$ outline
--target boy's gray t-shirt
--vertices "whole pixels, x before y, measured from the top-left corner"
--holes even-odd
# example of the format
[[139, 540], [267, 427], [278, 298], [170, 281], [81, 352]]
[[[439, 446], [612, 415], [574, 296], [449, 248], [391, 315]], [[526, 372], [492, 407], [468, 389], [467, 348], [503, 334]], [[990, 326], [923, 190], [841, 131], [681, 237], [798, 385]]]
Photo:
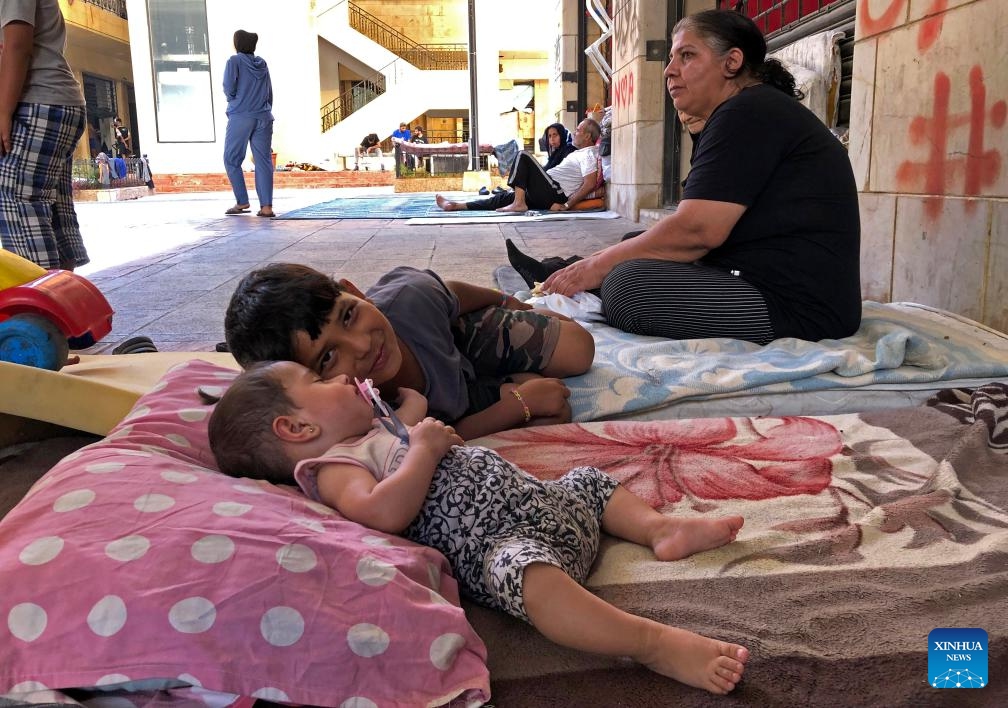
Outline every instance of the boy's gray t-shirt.
[[365, 293], [376, 307], [387, 317], [396, 333], [414, 353], [426, 379], [426, 390], [421, 392], [428, 398], [429, 415], [448, 422], [455, 421], [464, 415], [469, 406], [469, 398], [466, 380], [476, 376], [471, 362], [461, 354], [455, 344], [452, 326], [459, 316], [459, 303], [457, 297], [449, 291], [439, 276], [432, 271], [400, 266], [385, 275]]
[[66, 29], [62, 13], [57, 0], [1, 0], [0, 5], [0, 29], [13, 21], [24, 21], [34, 27], [34, 45], [30, 66], [19, 102], [69, 106], [84, 106], [85, 102], [82, 90], [64, 56], [66, 40]]

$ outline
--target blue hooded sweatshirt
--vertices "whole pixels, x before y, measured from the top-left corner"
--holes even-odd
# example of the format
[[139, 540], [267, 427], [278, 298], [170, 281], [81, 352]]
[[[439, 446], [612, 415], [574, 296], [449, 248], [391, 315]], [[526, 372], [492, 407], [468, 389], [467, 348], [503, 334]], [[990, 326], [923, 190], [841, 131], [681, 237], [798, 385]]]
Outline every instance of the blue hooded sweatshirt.
[[228, 59], [224, 71], [223, 86], [228, 102], [226, 116], [268, 114], [272, 118], [271, 112], [273, 99], [272, 87], [268, 68], [265, 60], [252, 54], [236, 53]]

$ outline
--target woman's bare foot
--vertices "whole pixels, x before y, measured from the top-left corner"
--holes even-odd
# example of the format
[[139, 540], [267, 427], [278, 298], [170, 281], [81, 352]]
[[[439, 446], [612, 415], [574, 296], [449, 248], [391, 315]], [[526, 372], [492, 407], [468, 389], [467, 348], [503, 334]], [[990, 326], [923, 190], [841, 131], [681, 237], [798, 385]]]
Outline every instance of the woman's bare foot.
[[462, 210], [466, 208], [464, 203], [455, 202], [448, 199], [442, 195], [437, 194], [435, 199], [438, 206], [445, 211], [451, 211]]
[[664, 522], [654, 533], [652, 539], [652, 549], [659, 560], [668, 561], [679, 560], [695, 553], [719, 547], [733, 541], [744, 523], [743, 516], [728, 516], [714, 519], [665, 517]]
[[742, 678], [749, 655], [748, 649], [740, 645], [708, 638], [683, 629], [662, 625], [655, 635], [651, 637], [646, 655], [635, 658], [653, 671], [681, 682], [720, 695], [730, 692]]
[[529, 210], [525, 202], [520, 202], [515, 201], [509, 205], [496, 209], [497, 212], [525, 212]]

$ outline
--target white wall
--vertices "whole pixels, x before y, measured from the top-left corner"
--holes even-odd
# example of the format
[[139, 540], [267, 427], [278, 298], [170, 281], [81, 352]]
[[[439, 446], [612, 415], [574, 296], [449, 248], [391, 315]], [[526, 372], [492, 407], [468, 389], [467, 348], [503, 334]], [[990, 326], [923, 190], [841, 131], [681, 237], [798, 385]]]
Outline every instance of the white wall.
[[[138, 118], [137, 127], [145, 151], [161, 173], [223, 173], [222, 155], [226, 123], [226, 102], [222, 88], [222, 71], [227, 60], [234, 52], [231, 38], [237, 28], [259, 33], [257, 52], [270, 66], [274, 95], [273, 113], [275, 118], [273, 146], [280, 162], [318, 160], [334, 152], [334, 142], [348, 142], [321, 134], [320, 106], [325, 102], [320, 94], [319, 36], [331, 38], [340, 24], [346, 25], [346, 2], [320, 3], [310, 0], [206, 0], [213, 101], [214, 141], [196, 143], [158, 142], [146, 0], [126, 0]], [[500, 137], [497, 95], [500, 50], [545, 50], [556, 44], [556, 26], [544, 19], [541, 0], [512, 0], [501, 2], [477, 1], [477, 81], [481, 142], [494, 142]], [[443, 86], [428, 88], [428, 95], [435, 98], [414, 112], [390, 105], [397, 123], [401, 115], [462, 103], [468, 108], [468, 81], [460, 87], [457, 77], [444, 76]], [[343, 36], [338, 47], [364, 60], [355, 50], [371, 52], [366, 62], [381, 70], [393, 57], [358, 34], [361, 46], [346, 46]], [[374, 127], [354, 134], [351, 146]]]
[[259, 36], [256, 53], [265, 59], [270, 68], [274, 94], [274, 148], [280, 160], [316, 152], [320, 129], [319, 67], [317, 34], [310, 11], [311, 0], [285, 0], [282, 13], [274, 0], [244, 0], [237, 2], [210, 0], [206, 3], [213, 100], [214, 142], [184, 143], [158, 141], [149, 35], [145, 0], [127, 0], [132, 61], [140, 135], [145, 151], [161, 173], [222, 172], [223, 142], [227, 120], [225, 112], [227, 103], [222, 90], [223, 67], [234, 51], [232, 40], [235, 29], [256, 32]]

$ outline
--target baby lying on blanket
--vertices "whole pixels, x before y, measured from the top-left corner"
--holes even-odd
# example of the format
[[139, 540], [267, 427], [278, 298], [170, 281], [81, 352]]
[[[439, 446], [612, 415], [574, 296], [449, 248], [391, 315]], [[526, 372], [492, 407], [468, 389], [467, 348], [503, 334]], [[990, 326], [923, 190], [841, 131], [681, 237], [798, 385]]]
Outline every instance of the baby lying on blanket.
[[461, 590], [475, 601], [530, 622], [549, 639], [564, 646], [611, 656], [629, 656], [660, 674], [720, 695], [731, 691], [740, 680], [749, 654], [746, 647], [713, 639], [624, 612], [597, 597], [582, 586], [597, 553], [600, 530], [651, 548], [658, 560], [671, 561], [732, 542], [743, 524], [742, 516], [687, 520], [660, 514], [596, 467], [578, 467], [555, 481], [540, 481], [486, 448], [465, 446], [452, 427], [427, 416], [427, 400], [416, 390], [399, 388], [399, 407], [391, 412], [366, 383], [355, 383], [343, 374], [327, 380], [297, 363], [284, 361], [256, 364], [239, 376], [220, 399], [209, 421], [209, 442], [222, 472], [285, 484], [297, 483], [308, 496], [334, 508], [348, 519], [437, 549], [449, 559]]

